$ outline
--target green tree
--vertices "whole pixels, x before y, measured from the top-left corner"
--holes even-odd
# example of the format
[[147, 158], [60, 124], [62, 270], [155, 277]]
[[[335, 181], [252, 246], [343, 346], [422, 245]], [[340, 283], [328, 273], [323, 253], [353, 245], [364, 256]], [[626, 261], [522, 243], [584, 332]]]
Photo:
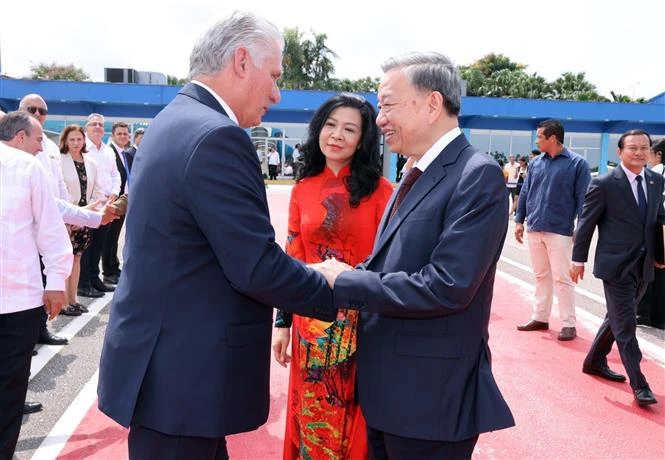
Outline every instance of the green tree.
[[470, 66], [480, 71], [485, 77], [489, 77], [496, 72], [503, 70], [516, 71], [521, 71], [526, 69], [526, 65], [514, 62], [502, 54], [489, 53], [476, 61]]
[[179, 86], [183, 86], [189, 82], [189, 78], [179, 78], [175, 76], [171, 75], [167, 75], [167, 85]]
[[31, 66], [30, 71], [30, 78], [34, 79], [49, 80], [89, 81], [89, 76], [82, 69], [76, 68], [73, 64], [65, 65], [61, 65], [54, 62], [50, 64], [42, 63]]
[[284, 71], [281, 80], [280, 86], [285, 89], [302, 89], [306, 87], [308, 82], [307, 67], [305, 62], [303, 33], [296, 27], [294, 28], [286, 28], [283, 32], [285, 44], [283, 55], [283, 65]]
[[597, 93], [596, 86], [587, 80], [584, 72], [575, 73], [569, 72], [565, 72], [551, 84], [554, 94], [554, 99], [585, 101], [608, 101], [608, 99]]

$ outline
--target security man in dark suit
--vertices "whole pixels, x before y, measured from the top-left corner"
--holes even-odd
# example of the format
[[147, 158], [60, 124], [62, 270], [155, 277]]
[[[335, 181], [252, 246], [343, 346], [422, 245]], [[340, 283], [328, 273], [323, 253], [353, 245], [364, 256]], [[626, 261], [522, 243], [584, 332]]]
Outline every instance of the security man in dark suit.
[[594, 275], [603, 281], [607, 308], [607, 313], [583, 365], [583, 372], [612, 381], [625, 382], [625, 376], [608, 369], [607, 356], [615, 340], [638, 406], [646, 406], [657, 402], [640, 368], [641, 354], [636, 336], [636, 306], [654, 275], [655, 234], [657, 225], [665, 224], [665, 211], [662, 200], [664, 182], [662, 177], [645, 168], [650, 146], [650, 136], [642, 130], [632, 130], [623, 134], [619, 139], [617, 152], [621, 162], [613, 171], [593, 179], [586, 195], [582, 213], [578, 223], [573, 249], [570, 273], [574, 282], [582, 278], [594, 229], [598, 226], [598, 239], [594, 264]]

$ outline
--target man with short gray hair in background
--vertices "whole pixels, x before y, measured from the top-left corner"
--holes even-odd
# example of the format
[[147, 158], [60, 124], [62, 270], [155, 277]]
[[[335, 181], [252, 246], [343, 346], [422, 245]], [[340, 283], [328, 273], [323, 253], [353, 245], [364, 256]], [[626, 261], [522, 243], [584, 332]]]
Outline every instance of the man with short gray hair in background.
[[[103, 143], [105, 121], [102, 115], [93, 112], [88, 118], [86, 125], [86, 155], [94, 160], [97, 166], [98, 178], [101, 187], [101, 191], [107, 205], [111, 204], [118, 198], [120, 193], [121, 179], [113, 152], [108, 145]], [[88, 297], [101, 297], [107, 292], [112, 292], [116, 289], [100, 280], [100, 263], [104, 246], [109, 230], [109, 225], [104, 225], [94, 230], [91, 244], [81, 257], [81, 271], [77, 295]]]

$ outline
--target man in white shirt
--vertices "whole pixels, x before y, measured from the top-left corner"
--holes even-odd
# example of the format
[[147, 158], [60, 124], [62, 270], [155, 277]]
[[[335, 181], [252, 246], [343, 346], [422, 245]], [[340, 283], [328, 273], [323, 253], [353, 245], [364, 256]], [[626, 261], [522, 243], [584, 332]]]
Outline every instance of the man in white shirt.
[[[102, 192], [107, 204], [113, 203], [118, 197], [120, 193], [121, 179], [113, 152], [109, 146], [103, 143], [103, 138], [105, 133], [104, 116], [94, 113], [88, 116], [86, 127], [86, 142], [87, 156], [95, 161], [98, 172], [98, 177]], [[78, 295], [86, 297], [101, 297], [106, 292], [111, 292], [115, 289], [101, 281], [99, 267], [104, 245], [109, 229], [109, 225], [104, 225], [94, 230], [91, 244], [83, 254], [81, 260], [81, 271], [78, 291]]]
[[[56, 199], [56, 204], [65, 223], [82, 227], [96, 228], [117, 218], [112, 212], [112, 208], [106, 208], [99, 213], [96, 209], [99, 203], [92, 203], [88, 206], [83, 208], [69, 202], [67, 189], [62, 174], [59, 147], [45, 135], [42, 136], [41, 149], [36, 155], [46, 170], [51, 191]], [[28, 94], [22, 98], [19, 104], [19, 110], [27, 113], [39, 122], [43, 128], [48, 112], [48, 107], [45, 100], [39, 94]], [[57, 336], [48, 330], [46, 313], [42, 313], [42, 321], [38, 343], [52, 345], [65, 345], [69, 342], [66, 338]], [[35, 153], [24, 149], [17, 145], [13, 145], [10, 139], [8, 145], [35, 155]], [[39, 410], [35, 405], [28, 409], [33, 412]]]
[[515, 213], [517, 206], [516, 195], [518, 180], [519, 167], [519, 163], [515, 161], [516, 159], [514, 154], [510, 154], [508, 159], [509, 161], [504, 167], [507, 177], [506, 187], [511, 201], [511, 208], [510, 213], [511, 215]]
[[273, 147], [270, 147], [267, 158], [268, 163], [269, 175], [269, 180], [277, 180], [277, 175], [278, 167], [280, 163], [280, 159], [279, 155]]
[[[105, 240], [102, 252], [103, 282], [113, 285], [117, 284], [121, 273], [118, 255], [118, 242], [124, 221], [124, 215], [122, 217], [111, 223]], [[117, 169], [121, 179], [119, 196], [129, 192], [129, 159], [126, 154], [124, 146], [129, 143], [129, 127], [127, 123], [120, 121], [113, 123], [111, 133], [111, 140], [109, 146], [113, 152]]]
[[[29, 380], [31, 355], [39, 334], [40, 310], [45, 307], [51, 319], [56, 317], [65, 302], [65, 280], [70, 274], [73, 261], [72, 246], [49, 187], [47, 174], [37, 159], [0, 142], [0, 182], [2, 186], [0, 197], [0, 458], [13, 458], [22, 420], [22, 413]], [[34, 128], [28, 124], [22, 130], [29, 143], [38, 141], [34, 138], [40, 137], [41, 127], [38, 123]], [[42, 285], [39, 269], [39, 258], [42, 254], [47, 282], [45, 290]]]

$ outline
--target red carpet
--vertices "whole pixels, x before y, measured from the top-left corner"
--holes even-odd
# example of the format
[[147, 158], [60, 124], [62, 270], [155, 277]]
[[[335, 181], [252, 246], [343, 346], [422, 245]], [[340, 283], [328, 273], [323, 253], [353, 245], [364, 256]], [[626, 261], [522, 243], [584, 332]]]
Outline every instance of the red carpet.
[[[659, 401], [657, 405], [644, 409], [636, 407], [629, 384], [610, 383], [581, 373], [582, 362], [595, 333], [578, 327], [578, 338], [570, 342], [556, 341], [559, 324], [553, 317], [552, 331], [523, 333], [516, 331], [515, 326], [529, 317], [531, 298], [524, 290], [498, 277], [495, 286], [495, 296], [490, 328], [494, 373], [515, 417], [517, 426], [512, 429], [481, 435], [473, 458], [520, 459], [524, 458], [539, 459], [605, 458], [622, 459], [661, 459], [665, 457], [665, 369], [648, 357], [643, 358], [642, 369]], [[255, 432], [228, 437], [229, 452], [232, 459], [268, 460], [281, 458], [281, 444], [283, 435], [288, 372], [273, 362], [271, 380], [272, 403], [268, 423]], [[127, 459], [126, 432], [97, 410], [95, 404], [72, 435], [58, 458], [67, 460], [90, 459]], [[270, 196], [272, 219], [278, 233], [278, 241], [284, 242], [288, 195]], [[624, 373], [617, 352], [612, 351], [609, 364], [613, 370]], [[417, 395], [403, 395], [408, 399]]]

